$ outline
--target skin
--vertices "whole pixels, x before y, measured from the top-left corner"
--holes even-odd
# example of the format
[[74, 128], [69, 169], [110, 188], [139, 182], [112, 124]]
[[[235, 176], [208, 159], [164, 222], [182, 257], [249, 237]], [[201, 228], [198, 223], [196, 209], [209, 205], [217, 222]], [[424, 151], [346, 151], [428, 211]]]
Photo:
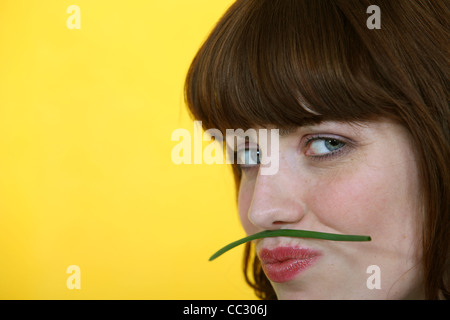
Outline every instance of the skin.
[[[281, 283], [271, 282], [279, 299], [423, 299], [420, 240], [421, 218], [419, 182], [413, 149], [408, 132], [401, 126], [385, 120], [355, 125], [341, 122], [325, 122], [315, 125], [300, 127], [279, 138], [279, 171], [274, 175], [260, 175], [260, 165], [241, 165], [243, 172], [240, 186], [238, 203], [241, 222], [247, 234], [276, 229], [296, 229], [335, 233], [370, 235], [372, 242], [338, 242], [313, 239], [278, 237], [255, 240], [257, 254], [263, 247], [271, 249], [278, 246], [300, 246], [320, 251], [321, 255], [314, 265], [297, 275], [295, 279]], [[372, 272], [367, 273], [367, 268], [372, 265], [380, 266], [381, 289], [369, 289], [366, 283]], [[255, 151], [256, 141], [238, 150], [238, 154]], [[336, 139], [332, 144], [325, 144], [324, 137]], [[322, 138], [309, 142], [309, 138]]]

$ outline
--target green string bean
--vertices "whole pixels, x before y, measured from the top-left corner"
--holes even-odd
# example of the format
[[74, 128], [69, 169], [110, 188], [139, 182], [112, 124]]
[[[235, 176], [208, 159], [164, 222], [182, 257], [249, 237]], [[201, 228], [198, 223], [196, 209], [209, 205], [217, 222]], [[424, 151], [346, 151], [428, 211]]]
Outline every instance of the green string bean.
[[301, 230], [285, 229], [281, 229], [277, 230], [266, 230], [243, 238], [239, 240], [233, 242], [227, 245], [218, 251], [209, 258], [209, 262], [215, 259], [227, 251], [241, 244], [254, 240], [269, 237], [277, 237], [281, 236], [288, 237], [313, 238], [318, 239], [334, 241], [371, 241], [371, 236], [355, 235], [350, 235], [327, 233], [312, 231]]

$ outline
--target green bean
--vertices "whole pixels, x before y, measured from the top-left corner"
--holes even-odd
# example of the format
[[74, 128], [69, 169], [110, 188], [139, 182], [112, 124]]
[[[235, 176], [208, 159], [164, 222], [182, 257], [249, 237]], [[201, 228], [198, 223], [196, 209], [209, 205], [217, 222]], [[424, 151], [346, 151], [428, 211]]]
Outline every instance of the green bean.
[[227, 245], [218, 251], [209, 258], [209, 262], [215, 259], [227, 251], [241, 244], [254, 240], [269, 237], [277, 237], [281, 236], [288, 237], [313, 238], [318, 239], [334, 241], [371, 241], [371, 236], [354, 235], [350, 235], [327, 233], [312, 231], [301, 230], [285, 229], [281, 229], [277, 230], [266, 230], [243, 238], [239, 240], [233, 242]]

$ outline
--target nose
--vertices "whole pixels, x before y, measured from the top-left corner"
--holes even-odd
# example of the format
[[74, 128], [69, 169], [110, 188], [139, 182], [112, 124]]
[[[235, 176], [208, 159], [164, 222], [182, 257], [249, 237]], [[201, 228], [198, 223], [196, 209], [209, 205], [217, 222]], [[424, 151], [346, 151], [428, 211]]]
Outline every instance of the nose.
[[291, 228], [301, 220], [305, 214], [306, 210], [306, 206], [303, 200], [303, 193], [299, 175], [293, 174], [289, 168], [280, 168], [275, 175], [264, 175], [258, 174], [253, 191], [253, 195], [248, 213], [248, 218], [252, 224], [261, 229], [268, 230], [283, 229]]

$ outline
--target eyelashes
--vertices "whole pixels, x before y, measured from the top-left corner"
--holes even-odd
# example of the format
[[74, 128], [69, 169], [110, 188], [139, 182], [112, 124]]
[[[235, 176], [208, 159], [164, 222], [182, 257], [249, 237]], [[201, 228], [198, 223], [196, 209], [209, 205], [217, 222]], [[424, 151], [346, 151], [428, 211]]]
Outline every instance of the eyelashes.
[[[303, 137], [300, 142], [300, 147], [301, 153], [305, 156], [307, 160], [314, 161], [331, 161], [345, 155], [345, 154], [353, 149], [355, 145], [354, 142], [347, 138], [330, 134], [317, 134], [315, 135], [308, 135]], [[238, 166], [243, 172], [248, 173], [259, 168], [261, 161], [261, 153], [258, 145], [250, 145], [246, 143], [243, 148], [234, 152], [234, 158]]]
[[347, 138], [339, 137], [332, 135], [316, 135], [312, 136], [307, 136], [305, 139], [302, 150], [305, 156], [314, 161], [327, 160], [344, 155], [342, 154], [350, 150], [353, 145]]
[[247, 172], [258, 168], [261, 161], [261, 154], [258, 146], [254, 146], [250, 147], [247, 143], [244, 148], [235, 152], [234, 153], [234, 159], [235, 159], [238, 166], [242, 171]]

